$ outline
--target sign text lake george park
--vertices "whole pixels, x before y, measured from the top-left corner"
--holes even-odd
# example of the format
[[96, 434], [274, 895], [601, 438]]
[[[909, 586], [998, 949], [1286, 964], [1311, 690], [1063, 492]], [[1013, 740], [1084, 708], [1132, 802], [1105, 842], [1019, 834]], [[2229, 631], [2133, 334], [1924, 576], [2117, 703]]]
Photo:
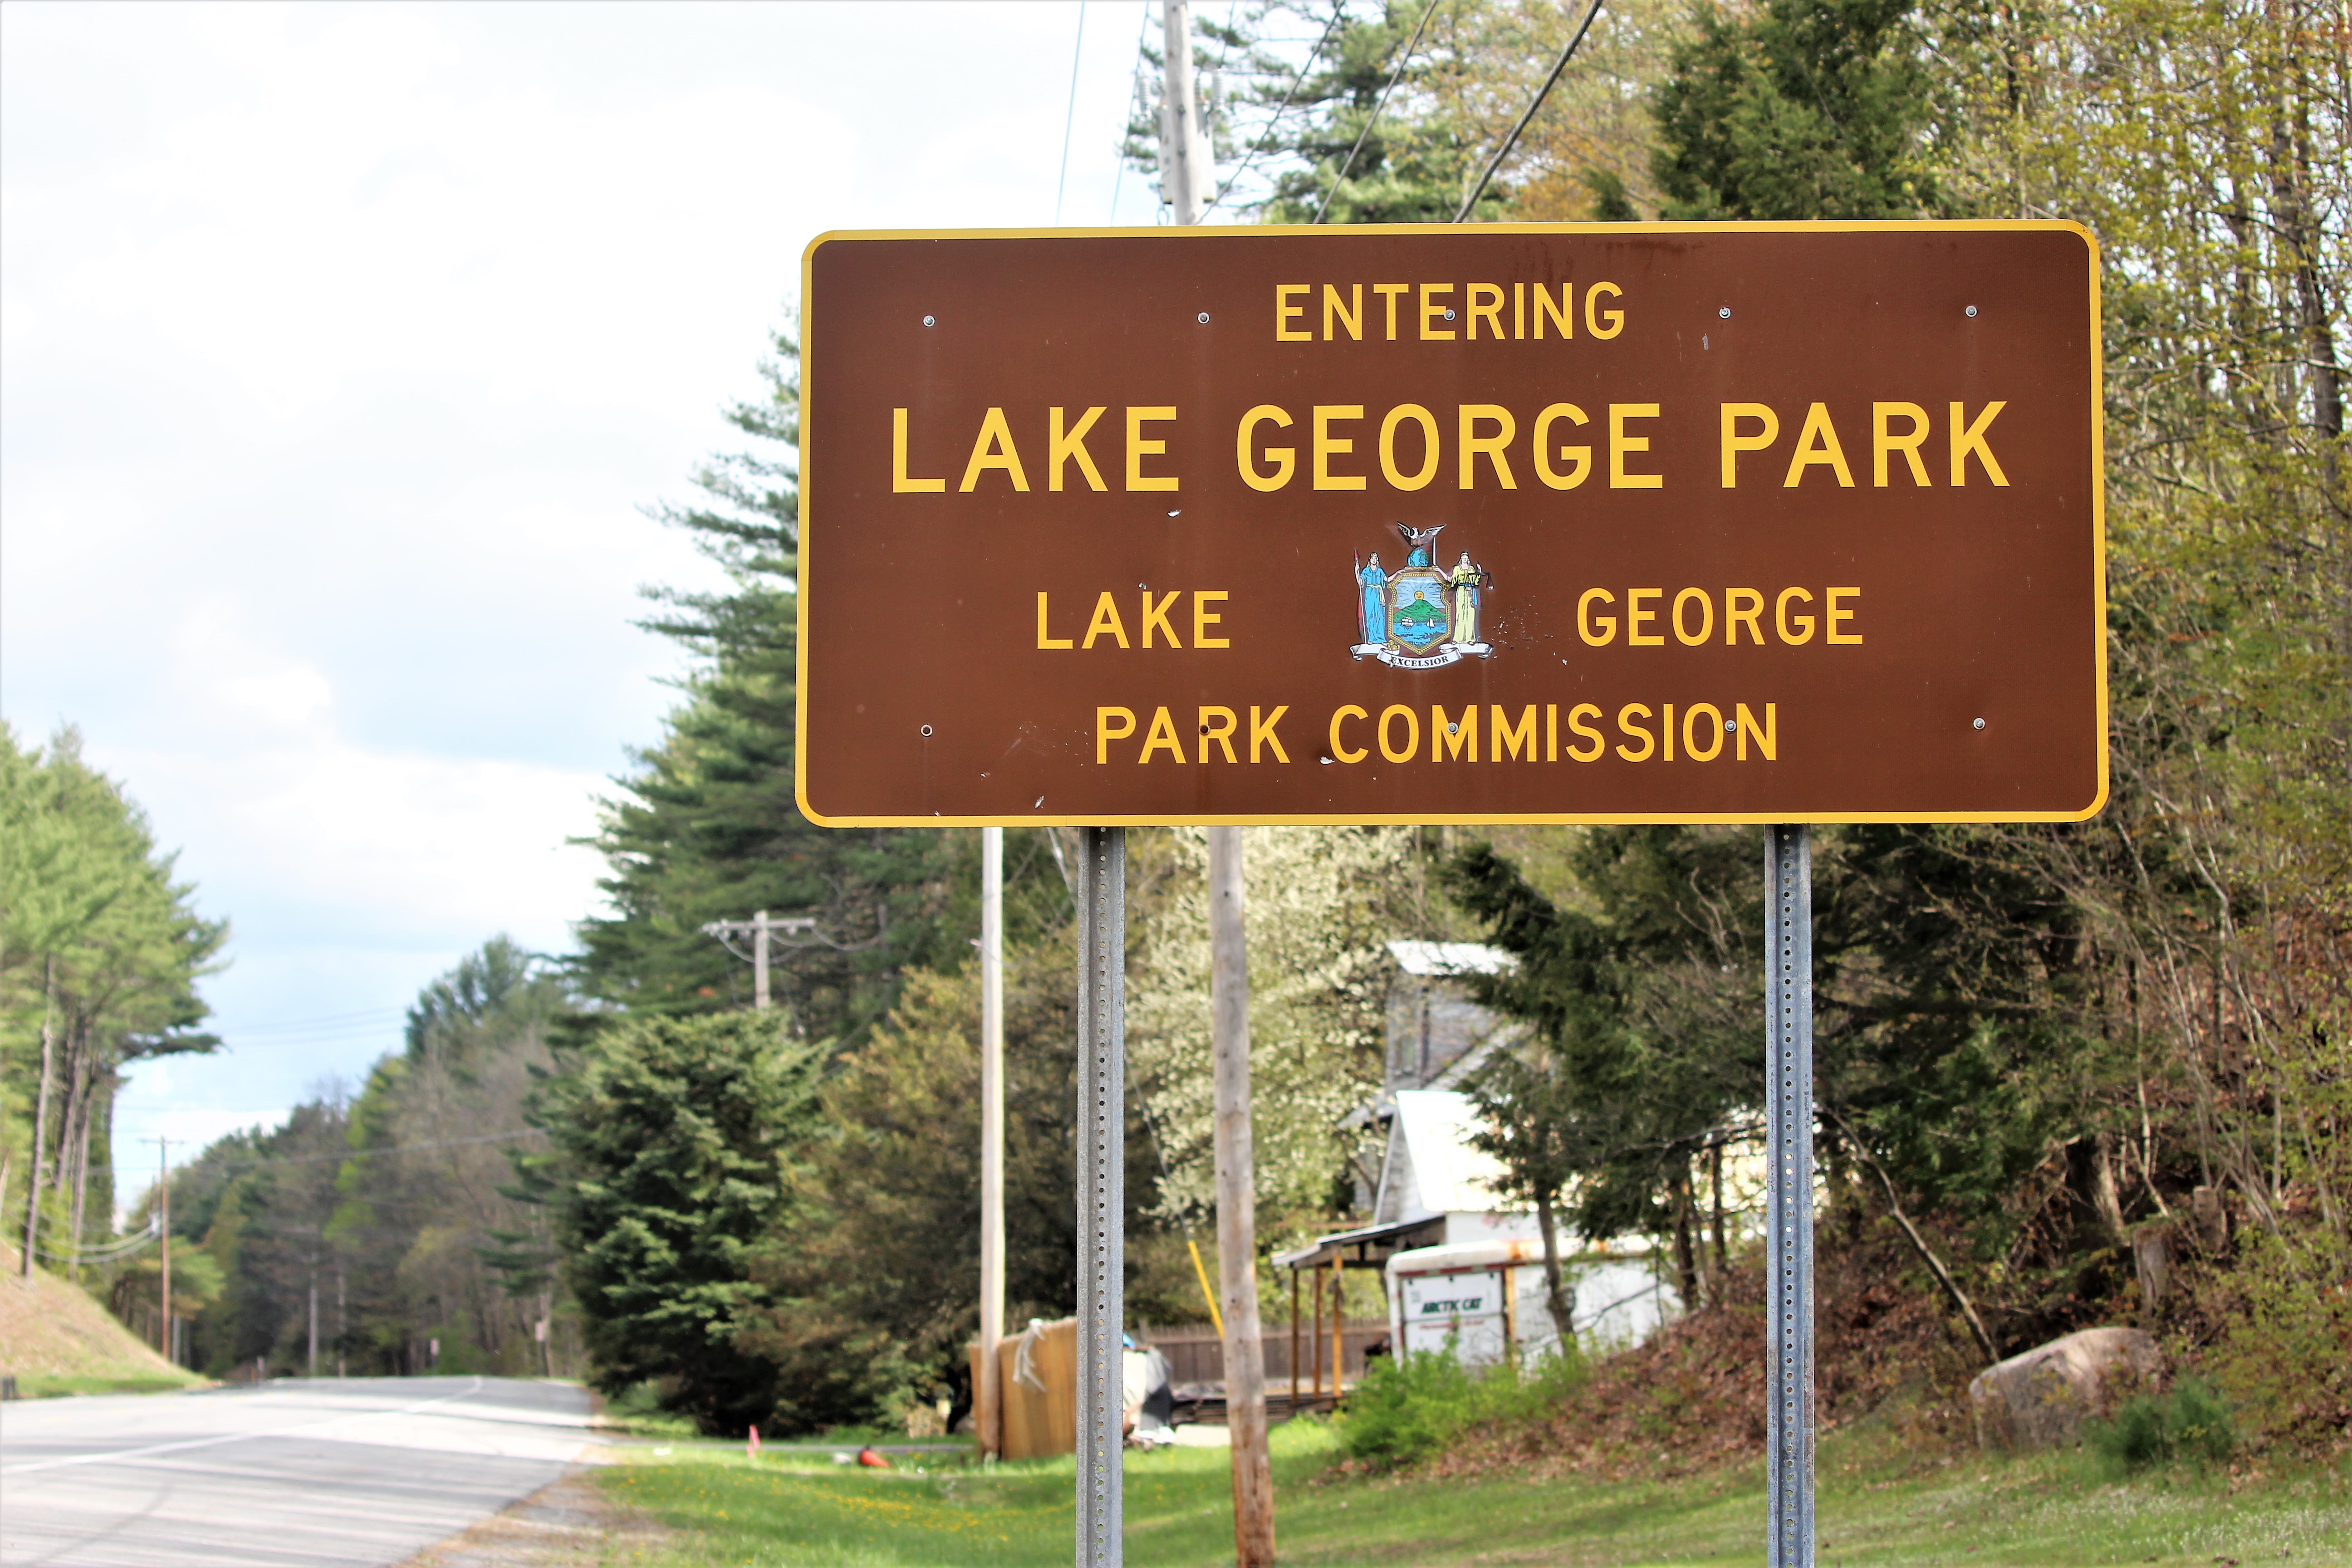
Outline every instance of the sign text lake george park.
[[2096, 248], [2072, 225], [1511, 226], [831, 235], [804, 261], [799, 769], [802, 809], [824, 824], [2083, 819], [2106, 798]]

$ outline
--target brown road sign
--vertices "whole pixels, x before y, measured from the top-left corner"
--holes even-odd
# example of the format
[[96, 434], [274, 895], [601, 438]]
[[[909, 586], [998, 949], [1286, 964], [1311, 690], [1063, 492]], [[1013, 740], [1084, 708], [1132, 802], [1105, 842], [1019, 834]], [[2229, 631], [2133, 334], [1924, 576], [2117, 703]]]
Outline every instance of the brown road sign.
[[827, 235], [805, 255], [798, 792], [807, 815], [827, 824], [1618, 821], [2068, 820], [2095, 814], [2106, 797], [2097, 249], [2074, 225], [1988, 223], [1202, 229]]

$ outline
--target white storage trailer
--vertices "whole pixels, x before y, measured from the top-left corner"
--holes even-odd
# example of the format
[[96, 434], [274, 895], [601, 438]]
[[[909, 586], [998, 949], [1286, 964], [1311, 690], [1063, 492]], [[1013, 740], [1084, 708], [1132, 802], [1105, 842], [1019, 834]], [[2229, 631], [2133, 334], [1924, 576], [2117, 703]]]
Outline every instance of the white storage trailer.
[[[1397, 1252], [1384, 1265], [1393, 1348], [1397, 1353], [1444, 1351], [1450, 1342], [1464, 1365], [1495, 1365], [1515, 1351], [1523, 1363], [1557, 1348], [1560, 1334], [1548, 1306], [1540, 1239], [1516, 1238], [1444, 1245]], [[1637, 1342], [1682, 1310], [1676, 1293], [1655, 1276], [1648, 1251], [1620, 1246], [1572, 1253], [1561, 1258], [1564, 1281], [1573, 1293], [1571, 1310], [1578, 1337], [1588, 1348]]]

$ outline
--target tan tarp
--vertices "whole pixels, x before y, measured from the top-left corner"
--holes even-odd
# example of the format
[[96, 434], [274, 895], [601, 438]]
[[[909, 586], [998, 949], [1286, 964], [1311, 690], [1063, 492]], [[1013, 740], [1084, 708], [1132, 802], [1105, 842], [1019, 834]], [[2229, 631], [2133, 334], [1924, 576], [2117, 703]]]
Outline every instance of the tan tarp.
[[[1076, 1321], [1072, 1318], [1048, 1323], [1035, 1321], [1023, 1334], [1008, 1336], [999, 1347], [1003, 1408], [1003, 1458], [1023, 1459], [1076, 1453]], [[973, 1343], [969, 1351], [977, 1382], [979, 1347]]]

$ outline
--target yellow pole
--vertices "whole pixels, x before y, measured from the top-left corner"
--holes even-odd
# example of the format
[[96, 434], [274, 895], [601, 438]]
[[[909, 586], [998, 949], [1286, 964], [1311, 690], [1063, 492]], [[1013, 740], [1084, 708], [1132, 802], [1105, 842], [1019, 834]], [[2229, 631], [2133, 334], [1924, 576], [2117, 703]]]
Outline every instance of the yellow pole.
[[1332, 1269], [1332, 1342], [1333, 1392], [1335, 1403], [1343, 1391], [1344, 1352], [1343, 1258], [1335, 1248]]
[[1188, 1238], [1188, 1247], [1201, 1289], [1221, 1343], [1224, 1333], [1222, 1316], [1215, 1295], [1206, 1274], [1205, 1268], [1196, 1242]]

